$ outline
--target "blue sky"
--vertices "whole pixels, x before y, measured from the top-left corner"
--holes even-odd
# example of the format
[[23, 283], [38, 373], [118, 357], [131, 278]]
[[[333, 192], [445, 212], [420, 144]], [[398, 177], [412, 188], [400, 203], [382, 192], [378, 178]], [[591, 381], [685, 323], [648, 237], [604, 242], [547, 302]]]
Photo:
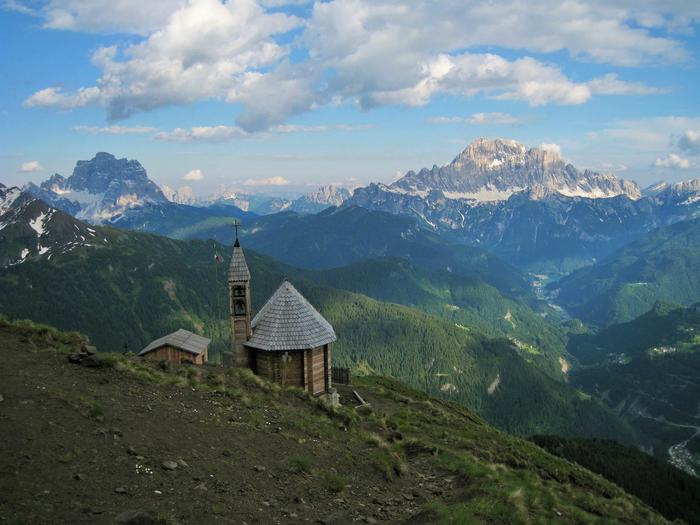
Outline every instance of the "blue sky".
[[363, 184], [372, 181], [389, 181], [409, 169], [447, 163], [473, 139], [480, 136], [512, 138], [531, 146], [554, 143], [574, 165], [612, 172], [645, 185], [660, 180], [700, 178], [699, 37], [700, 3], [677, 0], [599, 1], [505, 0], [501, 2], [451, 1], [336, 0], [328, 2], [269, 0], [163, 0], [148, 8], [143, 1], [5, 0], [0, 11], [0, 74], [0, 181], [8, 185], [42, 180], [54, 172], [69, 175], [77, 160], [91, 158], [97, 150], [140, 160], [155, 181], [176, 188], [186, 184], [202, 195], [224, 185], [259, 191], [297, 191], [327, 183]]

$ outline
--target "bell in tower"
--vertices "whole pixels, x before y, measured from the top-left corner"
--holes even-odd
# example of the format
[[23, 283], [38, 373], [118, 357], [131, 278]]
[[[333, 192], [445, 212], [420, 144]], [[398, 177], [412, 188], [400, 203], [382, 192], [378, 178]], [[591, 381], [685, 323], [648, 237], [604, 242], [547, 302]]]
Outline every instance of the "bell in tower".
[[252, 335], [250, 311], [251, 307], [250, 294], [250, 273], [238, 237], [238, 223], [235, 221], [235, 242], [228, 272], [228, 283], [231, 327], [231, 354], [224, 353], [223, 364], [228, 367], [253, 367], [249, 355], [249, 351], [244, 345]]

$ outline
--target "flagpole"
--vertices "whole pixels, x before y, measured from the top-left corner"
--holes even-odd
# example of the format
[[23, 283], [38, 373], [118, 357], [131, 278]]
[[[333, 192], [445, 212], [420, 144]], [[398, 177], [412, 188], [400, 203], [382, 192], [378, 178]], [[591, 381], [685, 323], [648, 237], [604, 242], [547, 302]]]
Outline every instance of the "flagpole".
[[215, 273], [215, 287], [214, 287], [216, 298], [217, 306], [217, 310], [214, 318], [218, 320], [217, 324], [219, 335], [222, 336], [221, 327], [219, 315], [222, 313], [221, 306], [219, 287], [220, 284], [218, 276], [218, 270], [219, 262], [218, 258], [219, 254], [216, 250], [216, 241], [213, 240], [214, 255]]

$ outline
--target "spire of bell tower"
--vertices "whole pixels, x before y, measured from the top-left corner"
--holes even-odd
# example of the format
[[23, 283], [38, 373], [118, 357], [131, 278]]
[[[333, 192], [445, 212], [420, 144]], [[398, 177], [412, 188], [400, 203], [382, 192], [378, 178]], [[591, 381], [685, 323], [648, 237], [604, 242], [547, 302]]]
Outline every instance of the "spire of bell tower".
[[231, 352], [224, 354], [224, 366], [252, 367], [248, 349], [244, 345], [252, 335], [250, 310], [251, 306], [250, 279], [251, 277], [238, 236], [238, 221], [234, 221], [233, 225], [235, 230], [235, 241], [228, 273], [228, 282], [231, 329]]
[[239, 221], [236, 219], [234, 219], [233, 224], [235, 232], [235, 240], [234, 247], [240, 247], [240, 244], [238, 235], [238, 231]]

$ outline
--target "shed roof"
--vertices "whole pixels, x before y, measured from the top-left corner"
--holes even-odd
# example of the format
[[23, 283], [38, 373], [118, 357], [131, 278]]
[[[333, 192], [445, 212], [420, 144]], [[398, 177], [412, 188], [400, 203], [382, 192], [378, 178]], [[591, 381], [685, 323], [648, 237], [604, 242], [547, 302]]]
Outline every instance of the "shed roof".
[[250, 274], [244, 255], [243, 251], [237, 238], [236, 240], [228, 272], [228, 281], [246, 281], [250, 280]]
[[195, 355], [199, 355], [206, 350], [211, 340], [193, 333], [187, 330], [179, 329], [177, 331], [155, 340], [138, 353], [139, 356], [146, 354], [159, 348], [167, 345], [172, 346]]
[[284, 281], [258, 313], [252, 321], [253, 337], [244, 344], [250, 347], [268, 351], [307, 350], [336, 341], [336, 336], [332, 327], [314, 307], [302, 296], [290, 282]]

